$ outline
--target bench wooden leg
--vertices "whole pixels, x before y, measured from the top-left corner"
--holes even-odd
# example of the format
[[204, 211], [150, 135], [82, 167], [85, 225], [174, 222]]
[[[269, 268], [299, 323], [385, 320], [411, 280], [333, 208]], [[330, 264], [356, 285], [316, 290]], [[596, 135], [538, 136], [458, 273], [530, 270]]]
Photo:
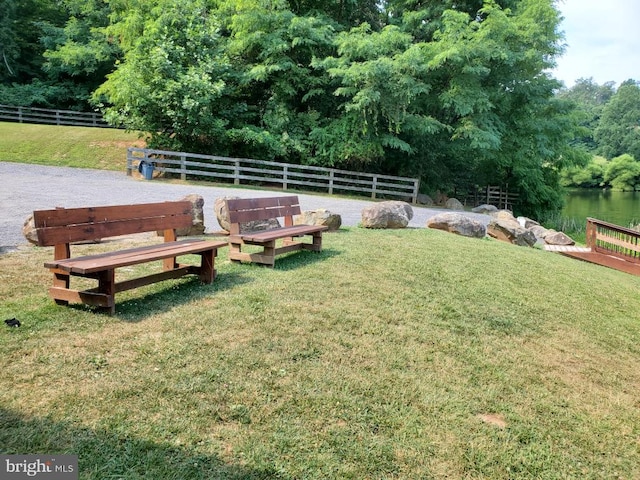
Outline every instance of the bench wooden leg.
[[[52, 269], [53, 275], [53, 287], [56, 289], [60, 289], [69, 290], [70, 286], [70, 276], [68, 273], [58, 270]], [[68, 305], [69, 301], [54, 297], [55, 303], [59, 305]]]
[[215, 268], [215, 258], [217, 255], [217, 250], [210, 250], [201, 253], [200, 279], [203, 283], [208, 284], [212, 283], [214, 281], [216, 273]]
[[107, 304], [105, 308], [109, 311], [110, 315], [115, 313], [115, 294], [116, 290], [115, 285], [115, 270], [111, 269], [100, 273], [98, 279], [99, 284], [98, 287], [98, 292], [107, 296]]

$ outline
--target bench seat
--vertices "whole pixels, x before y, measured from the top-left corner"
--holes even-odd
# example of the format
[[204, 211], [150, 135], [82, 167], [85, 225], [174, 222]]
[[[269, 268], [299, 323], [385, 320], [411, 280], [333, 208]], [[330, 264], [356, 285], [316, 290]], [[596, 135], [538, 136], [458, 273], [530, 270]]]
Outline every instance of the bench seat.
[[205, 240], [184, 240], [179, 241], [140, 247], [98, 254], [45, 262], [45, 267], [59, 269], [73, 274], [84, 275], [111, 269], [154, 261], [189, 254], [198, 254], [209, 250], [213, 247], [220, 248], [226, 246], [226, 242], [213, 242]]

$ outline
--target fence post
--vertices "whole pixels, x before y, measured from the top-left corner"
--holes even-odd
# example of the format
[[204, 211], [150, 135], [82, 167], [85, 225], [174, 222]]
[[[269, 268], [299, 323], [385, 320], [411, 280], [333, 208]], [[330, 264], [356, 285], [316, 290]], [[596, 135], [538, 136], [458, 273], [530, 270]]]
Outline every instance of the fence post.
[[418, 179], [417, 178], [414, 182], [414, 187], [412, 199], [412, 203], [417, 204], [418, 202], [418, 198], [419, 186], [420, 180]]
[[287, 165], [284, 165], [283, 170], [283, 180], [282, 184], [283, 186], [283, 190], [287, 190], [287, 185], [288, 185], [287, 181], [288, 167]]
[[133, 162], [133, 158], [132, 160], [133, 153], [131, 148], [127, 148], [127, 158], [126, 175], [128, 176], [132, 176]]
[[186, 160], [186, 156], [185, 155], [181, 155], [180, 157], [181, 165], [180, 163], [181, 173], [181, 180], [186, 180], [187, 172]]
[[329, 194], [333, 194], [334, 180], [334, 169], [330, 169], [329, 184], [328, 192]]
[[60, 126], [60, 111], [56, 111], [55, 118], [56, 116], [56, 125]]
[[238, 160], [235, 161], [234, 176], [234, 183], [235, 185], [239, 185], [240, 183], [240, 177], [239, 179], [240, 173], [240, 161]]
[[372, 187], [372, 191], [371, 198], [374, 199], [376, 198], [376, 195], [377, 179], [378, 178], [375, 174], [373, 177]]

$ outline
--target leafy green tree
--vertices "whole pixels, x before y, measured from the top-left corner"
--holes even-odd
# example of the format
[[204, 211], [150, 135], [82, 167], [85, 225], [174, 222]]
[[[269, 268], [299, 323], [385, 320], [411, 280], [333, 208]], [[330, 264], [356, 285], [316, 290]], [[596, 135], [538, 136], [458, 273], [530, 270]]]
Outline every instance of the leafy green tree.
[[580, 137], [576, 139], [576, 144], [584, 147], [590, 151], [594, 151], [598, 148], [598, 144], [595, 139], [594, 135], [600, 121], [604, 107], [608, 103], [615, 93], [614, 82], [607, 82], [602, 85], [595, 83], [592, 78], [585, 79], [581, 78], [576, 81], [574, 86], [568, 89], [562, 88], [558, 94], [559, 98], [570, 100], [576, 104], [577, 109], [577, 113], [580, 117], [580, 124], [584, 129], [584, 134]]
[[604, 176], [608, 163], [605, 157], [598, 156], [594, 156], [585, 167], [575, 166], [564, 169], [561, 173], [561, 184], [568, 187], [583, 188], [596, 188], [605, 186]]
[[598, 152], [609, 159], [626, 153], [636, 158], [640, 158], [640, 87], [636, 81], [628, 80], [622, 83], [615, 94], [604, 108], [601, 119], [595, 133], [595, 138], [599, 145]]
[[640, 162], [637, 162], [630, 154], [624, 154], [611, 160], [608, 165], [605, 171], [604, 179], [614, 190], [631, 191], [640, 190]]
[[84, 109], [89, 107], [88, 100], [92, 91], [103, 81], [105, 76], [113, 67], [118, 51], [117, 45], [106, 38], [101, 31], [109, 22], [109, 4], [95, 0], [0, 0], [0, 57], [0, 102], [23, 105]]

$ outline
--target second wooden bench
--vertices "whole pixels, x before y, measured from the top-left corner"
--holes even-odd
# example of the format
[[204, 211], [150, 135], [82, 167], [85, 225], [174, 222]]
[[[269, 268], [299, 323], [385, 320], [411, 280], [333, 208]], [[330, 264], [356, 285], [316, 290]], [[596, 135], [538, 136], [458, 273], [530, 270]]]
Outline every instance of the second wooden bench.
[[[229, 217], [230, 227], [230, 234], [228, 238], [230, 247], [229, 258], [233, 261], [246, 261], [273, 266], [277, 255], [302, 249], [314, 251], [320, 251], [322, 247], [322, 232], [329, 228], [322, 225], [294, 225], [293, 216], [301, 214], [300, 204], [297, 196], [276, 197], [241, 199], [229, 199], [225, 201]], [[266, 230], [242, 233], [242, 223], [284, 218], [284, 226]], [[262, 246], [262, 251], [255, 253], [242, 252], [243, 245], [255, 245]], [[296, 237], [312, 236], [311, 243], [296, 240]]]

